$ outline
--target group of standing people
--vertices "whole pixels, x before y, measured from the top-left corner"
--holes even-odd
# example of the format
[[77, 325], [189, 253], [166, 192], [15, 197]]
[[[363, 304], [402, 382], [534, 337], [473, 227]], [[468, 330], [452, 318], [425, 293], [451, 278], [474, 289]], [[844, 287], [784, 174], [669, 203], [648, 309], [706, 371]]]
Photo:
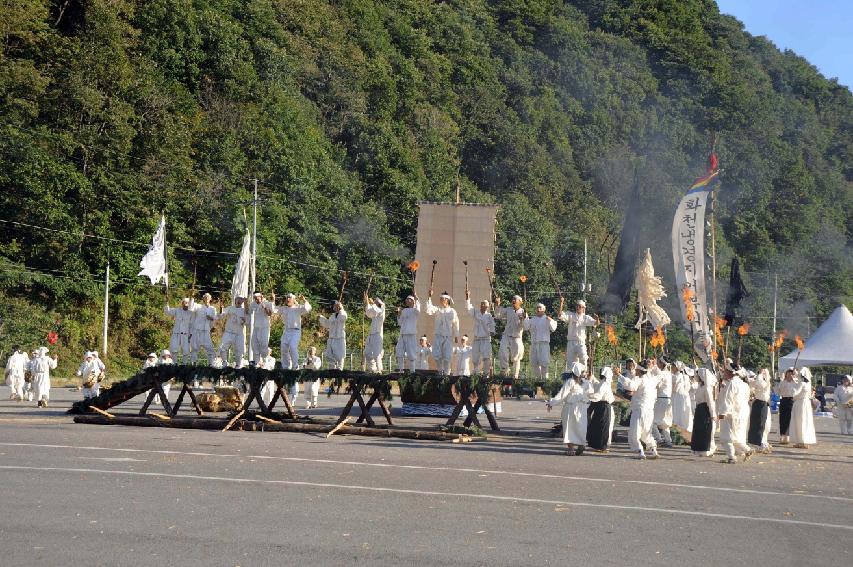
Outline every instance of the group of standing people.
[[[784, 379], [774, 387], [767, 368], [757, 374], [735, 364], [729, 359], [715, 372], [705, 368], [691, 368], [678, 361], [662, 356], [639, 363], [629, 358], [625, 369], [605, 367], [597, 377], [588, 374], [583, 364], [575, 362], [556, 396], [547, 402], [549, 410], [555, 403], [563, 403], [562, 432], [568, 455], [581, 455], [586, 447], [599, 451], [607, 451], [611, 442], [614, 419], [612, 405], [617, 397], [630, 401], [629, 448], [641, 459], [658, 459], [658, 447], [673, 447], [671, 429], [675, 427], [690, 440], [690, 448], [696, 456], [711, 457], [718, 451], [715, 439], [717, 435], [725, 453], [725, 463], [734, 463], [748, 459], [756, 452], [769, 453], [773, 451], [768, 439], [771, 427], [769, 404], [773, 390], [781, 397], [779, 426], [780, 444], [806, 448], [816, 443], [812, 403], [811, 372], [806, 368], [786, 371]], [[848, 376], [836, 390], [838, 406], [853, 409], [853, 386]], [[850, 432], [850, 423], [842, 420], [842, 432]], [[619, 376], [613, 393], [613, 375]]]
[[37, 407], [47, 407], [50, 395], [51, 380], [50, 373], [57, 365], [57, 356], [48, 356], [49, 348], [41, 347], [28, 354], [17, 345], [12, 347], [12, 353], [7, 360], [5, 371], [6, 383], [11, 389], [10, 400], [29, 401], [37, 400]]

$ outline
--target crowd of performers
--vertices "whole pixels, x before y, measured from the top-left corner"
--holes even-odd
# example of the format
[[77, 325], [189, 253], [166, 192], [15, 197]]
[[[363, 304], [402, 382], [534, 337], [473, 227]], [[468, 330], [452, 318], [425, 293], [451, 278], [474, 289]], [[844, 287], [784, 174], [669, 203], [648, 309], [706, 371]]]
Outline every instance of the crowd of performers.
[[[629, 444], [640, 458], [656, 458], [658, 446], [671, 446], [671, 427], [689, 435], [692, 449], [697, 455], [712, 455], [716, 450], [714, 438], [717, 431], [729, 461], [750, 457], [754, 450], [769, 452], [769, 403], [772, 390], [780, 396], [780, 443], [806, 447], [816, 442], [811, 407], [813, 392], [809, 369], [789, 370], [775, 388], [766, 368], [755, 374], [728, 361], [715, 372], [706, 368], [692, 368], [664, 357], [638, 362], [628, 360], [625, 369], [605, 367], [593, 377], [582, 361], [589, 361], [586, 344], [587, 328], [599, 325], [599, 320], [587, 314], [585, 302], [578, 300], [573, 311], [565, 310], [562, 298], [555, 318], [539, 303], [531, 316], [517, 294], [504, 306], [499, 296], [474, 305], [466, 291], [465, 308], [473, 320], [473, 338], [462, 334], [453, 298], [445, 291], [434, 305], [431, 292], [425, 304], [413, 293], [396, 309], [400, 333], [394, 352], [399, 370], [429, 369], [431, 359], [439, 373], [460, 375], [491, 374], [496, 321], [504, 322], [498, 349], [498, 373], [518, 379], [524, 351], [523, 333], [528, 332], [530, 348], [529, 360], [534, 380], [547, 379], [550, 364], [551, 338], [560, 320], [567, 324], [565, 381], [560, 391], [548, 404], [563, 403], [563, 436], [570, 454], [582, 454], [584, 447], [605, 451], [610, 443], [613, 425], [612, 405], [618, 397], [631, 401]], [[164, 313], [174, 319], [169, 348], [149, 355], [143, 367], [166, 364], [196, 364], [204, 351], [208, 365], [242, 367], [248, 364], [272, 370], [278, 365], [269, 346], [271, 319], [279, 317], [284, 327], [280, 342], [281, 369], [305, 368], [319, 370], [323, 363], [314, 346], [300, 363], [299, 348], [304, 320], [313, 310], [305, 296], [288, 293], [280, 306], [274, 294], [268, 299], [259, 291], [250, 298], [236, 297], [232, 305], [219, 311], [207, 293], [199, 301], [185, 297], [177, 307], [165, 306]], [[16, 347], [6, 366], [6, 380], [11, 389], [11, 399], [37, 401], [40, 407], [48, 406], [51, 371], [58, 363], [43, 346], [29, 355]], [[370, 372], [383, 373], [385, 302], [364, 294], [364, 313], [371, 323], [363, 351], [365, 367]], [[319, 315], [319, 325], [328, 332], [324, 354], [329, 369], [343, 369], [346, 356], [346, 325], [349, 315], [340, 301], [335, 301], [329, 316]], [[86, 352], [77, 374], [83, 379], [83, 397], [96, 397], [106, 369], [97, 352]], [[853, 386], [848, 376], [835, 390], [836, 410], [842, 433], [853, 434]], [[417, 335], [417, 322], [423, 315], [434, 319], [433, 339]], [[320, 382], [305, 383], [306, 407], [316, 407]], [[211, 333], [215, 321], [224, 320], [224, 331], [218, 348], [214, 348]], [[273, 396], [272, 384], [262, 392], [267, 400]], [[246, 336], [250, 341], [251, 361], [246, 356]], [[298, 382], [291, 389], [291, 398], [298, 396]]]

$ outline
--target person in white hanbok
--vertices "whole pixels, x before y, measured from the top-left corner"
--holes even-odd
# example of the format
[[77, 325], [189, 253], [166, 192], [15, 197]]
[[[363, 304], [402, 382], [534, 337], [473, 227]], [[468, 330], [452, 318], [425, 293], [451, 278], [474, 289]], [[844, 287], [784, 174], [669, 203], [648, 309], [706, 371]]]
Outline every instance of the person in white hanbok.
[[[256, 367], [265, 370], [275, 370], [276, 364], [276, 360], [272, 355], [272, 349], [267, 347], [258, 359]], [[274, 379], [270, 378], [264, 382], [261, 391], [261, 397], [265, 404], [269, 405], [276, 391], [276, 384]]]
[[586, 442], [588, 418], [587, 409], [588, 400], [593, 391], [592, 385], [585, 377], [585, 367], [579, 363], [574, 363], [570, 375], [557, 395], [548, 401], [547, 405], [549, 409], [557, 403], [562, 402], [562, 423], [563, 441], [566, 445], [566, 455], [581, 455], [585, 448]]
[[566, 369], [570, 368], [571, 364], [576, 360], [580, 361], [584, 365], [588, 364], [588, 357], [586, 343], [586, 327], [595, 326], [598, 324], [598, 320], [586, 314], [586, 304], [584, 300], [580, 300], [576, 301], [574, 312], [563, 311], [564, 304], [561, 298], [559, 319], [567, 323]]
[[834, 414], [839, 421], [841, 435], [853, 435], [853, 377], [847, 375], [842, 378], [841, 383], [836, 386], [834, 393], [836, 403]]
[[654, 426], [651, 430], [656, 442], [663, 447], [672, 447], [671, 428], [673, 424], [672, 394], [673, 386], [673, 380], [669, 362], [664, 356], [660, 356], [653, 364], [652, 373], [660, 374], [660, 381], [658, 387], [657, 397], [654, 407]]
[[251, 323], [251, 364], [256, 364], [258, 359], [264, 354], [269, 346], [270, 330], [270, 320], [276, 311], [275, 302], [275, 295], [272, 293], [272, 301], [267, 301], [262, 293], [257, 292], [253, 294], [253, 300], [249, 307], [247, 321]]
[[99, 393], [100, 389], [100, 382], [102, 373], [99, 365], [94, 357], [94, 353], [90, 352], [86, 352], [83, 361], [78, 369], [76, 375], [84, 380], [81, 391], [84, 400], [96, 397]]
[[5, 368], [6, 383], [11, 389], [10, 400], [24, 401], [24, 394], [25, 377], [29, 363], [29, 356], [17, 345], [12, 346], [12, 353], [7, 360]]
[[425, 335], [420, 338], [416, 352], [416, 370], [429, 370], [429, 359], [432, 353], [432, 347]]
[[47, 407], [48, 403], [51, 385], [50, 371], [56, 368], [57, 364], [57, 357], [49, 357], [47, 354], [49, 351], [47, 347], [40, 347], [38, 350], [38, 356], [30, 362], [30, 368], [38, 407]]
[[459, 346], [454, 347], [453, 352], [456, 357], [455, 371], [453, 375], [460, 376], [470, 376], [472, 371], [472, 348], [468, 343], [469, 340], [468, 335], [462, 335]]
[[750, 445], [757, 446], [760, 453], [771, 453], [772, 449], [768, 438], [771, 425], [771, 414], [769, 410], [769, 405], [772, 385], [768, 369], [764, 368], [758, 374], [748, 373], [748, 382], [753, 398], [750, 407], [749, 427], [747, 440]]
[[742, 455], [745, 462], [753, 455], [753, 451], [747, 443], [746, 432], [748, 425], [748, 404], [750, 393], [749, 387], [730, 366], [722, 370], [722, 376], [721, 389], [717, 399], [716, 410], [720, 431], [720, 439], [726, 451], [726, 458], [723, 462], [732, 464], [737, 463], [737, 456]]
[[[319, 392], [321, 383], [320, 377], [314, 380], [304, 382], [304, 387], [306, 399], [306, 409], [317, 408]], [[322, 363], [321, 357], [317, 356], [317, 348], [312, 346], [308, 350], [306, 358], [302, 366], [305, 369], [317, 371], [321, 369]]]
[[548, 315], [544, 304], [539, 303], [536, 308], [536, 314], [532, 317], [525, 317], [523, 324], [524, 330], [528, 331], [531, 345], [530, 352], [530, 363], [534, 377], [541, 380], [548, 380], [550, 360], [550, 344], [551, 334], [557, 329], [557, 321]]
[[281, 365], [283, 369], [296, 369], [299, 365], [299, 347], [302, 331], [302, 318], [312, 311], [312, 306], [302, 295], [298, 296], [289, 292], [285, 297], [285, 305], [278, 307], [277, 311], [282, 321], [284, 329], [280, 340], [281, 358]]
[[646, 459], [648, 450], [648, 458], [658, 459], [657, 445], [651, 431], [654, 426], [654, 408], [661, 376], [659, 373], [651, 373], [641, 366], [636, 365], [637, 376], [625, 379], [625, 387], [627, 392], [631, 397], [631, 413], [628, 440], [630, 449], [636, 453], [639, 459]]
[[795, 394], [791, 417], [790, 440], [794, 447], [806, 449], [817, 443], [812, 405], [811, 401], [813, 396], [812, 383], [812, 376], [810, 370], [804, 367], [800, 372], [800, 377], [802, 388]]
[[466, 308], [473, 321], [473, 339], [471, 359], [472, 363], [472, 372], [476, 374], [490, 375], [491, 371], [493, 351], [491, 341], [495, 331], [495, 323], [493, 315], [489, 311], [490, 303], [487, 299], [480, 302], [479, 309], [475, 309], [470, 300], [470, 293], [466, 291]]
[[794, 398], [803, 390], [803, 384], [795, 379], [795, 372], [793, 368], [788, 368], [784, 373], [782, 381], [777, 384], [775, 388], [776, 393], [780, 396], [779, 411], [779, 419], [780, 445], [785, 445], [789, 444], [789, 436], [792, 419], [792, 415], [794, 403]]
[[194, 314], [192, 307], [190, 298], [186, 297], [181, 300], [180, 306], [173, 308], [166, 304], [164, 308], [164, 313], [174, 319], [173, 327], [170, 339], [169, 349], [174, 352], [176, 356], [180, 356], [183, 363], [188, 363], [190, 355], [192, 350], [190, 341], [192, 332], [192, 323]]
[[418, 369], [418, 342], [416, 338], [417, 334], [417, 318], [420, 312], [420, 302], [415, 295], [411, 295], [406, 298], [404, 308], [398, 308], [399, 337], [395, 350], [395, 355], [397, 359], [398, 367], [401, 371]]
[[714, 438], [717, 425], [716, 400], [715, 388], [717, 381], [715, 374], [711, 370], [699, 367], [696, 371], [697, 388], [694, 390], [695, 402], [693, 427], [690, 446], [695, 455], [709, 457], [714, 455], [716, 451], [716, 446]]
[[448, 293], [444, 291], [439, 298], [439, 306], [433, 305], [429, 296], [426, 308], [426, 314], [435, 318], [432, 354], [439, 374], [449, 375], [451, 371], [451, 362], [453, 351], [453, 346], [458, 343], [459, 331], [459, 320], [457, 312], [452, 306], [454, 301]]
[[364, 357], [367, 371], [380, 374], [383, 370], [384, 342], [384, 322], [386, 318], [386, 307], [384, 302], [378, 298], [370, 298], [365, 291], [364, 299], [365, 303], [365, 315], [370, 321], [370, 327], [369, 332], [364, 349]]
[[688, 440], [693, 427], [693, 402], [691, 392], [693, 385], [692, 376], [694, 372], [693, 369], [687, 367], [680, 361], [676, 361], [675, 366], [676, 371], [673, 375], [672, 404], [672, 419], [673, 423], [680, 431], [683, 435], [687, 434]]
[[224, 308], [219, 318], [224, 318], [226, 322], [222, 338], [219, 349], [219, 356], [222, 360], [225, 366], [230, 366], [230, 361], [229, 354], [232, 349], [235, 356], [235, 362], [234, 367], [242, 369], [246, 346], [246, 340], [245, 331], [248, 318], [245, 298], [237, 296], [234, 300], [234, 305]]
[[523, 301], [520, 296], [514, 295], [511, 301], [511, 306], [501, 308], [499, 296], [495, 298], [495, 319], [504, 321], [504, 327], [499, 347], [498, 357], [502, 374], [511, 376], [517, 380], [520, 372], [520, 364], [524, 354], [524, 347], [522, 338], [523, 332], [523, 324], [527, 314], [522, 307]]
[[346, 355], [346, 338], [345, 327], [348, 315], [340, 301], [334, 301], [332, 314], [328, 317], [320, 315], [319, 320], [320, 326], [328, 330], [328, 336], [325, 354], [328, 368], [342, 370], [344, 367], [344, 362]]
[[213, 366], [216, 355], [211, 338], [211, 331], [213, 323], [217, 320], [218, 316], [217, 308], [211, 305], [212, 297], [209, 293], [203, 294], [201, 304], [192, 303], [191, 308], [193, 314], [191, 325], [191, 333], [190, 342], [191, 350], [190, 361], [195, 365], [202, 349], [204, 350], [207, 357], [208, 366]]
[[611, 405], [615, 400], [612, 388], [612, 381], [613, 371], [609, 366], [601, 369], [600, 378], [591, 380], [592, 391], [589, 397], [589, 403], [587, 434], [587, 446], [598, 451], [607, 452], [611, 441], [615, 418]]

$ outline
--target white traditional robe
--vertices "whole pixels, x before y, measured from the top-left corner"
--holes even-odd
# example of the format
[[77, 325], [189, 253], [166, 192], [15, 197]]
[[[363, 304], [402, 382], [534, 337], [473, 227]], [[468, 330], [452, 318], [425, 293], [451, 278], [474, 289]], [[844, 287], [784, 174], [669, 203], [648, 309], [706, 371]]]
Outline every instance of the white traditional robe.
[[242, 362], [245, 352], [245, 332], [247, 320], [246, 308], [232, 305], [223, 309], [220, 319], [224, 318], [226, 322], [224, 331], [220, 345], [219, 354], [226, 366], [229, 365], [229, 351], [233, 348], [235, 356], [235, 368], [242, 368]]
[[651, 373], [660, 375], [660, 381], [658, 386], [657, 397], [654, 408], [654, 425], [652, 433], [658, 443], [662, 441], [667, 444], [671, 444], [671, 436], [670, 429], [673, 424], [672, 397], [673, 384], [671, 371], [665, 369], [662, 370], [655, 366], [651, 371]]
[[565, 382], [563, 386], [556, 396], [549, 401], [550, 404], [563, 403], [562, 416], [563, 439], [565, 444], [586, 445], [587, 415], [587, 407], [589, 395], [594, 391], [589, 381], [585, 379], [579, 383], [576, 379], [572, 378]]
[[432, 353], [432, 347], [428, 346], [422, 346], [418, 345], [416, 352], [416, 370], [429, 370], [429, 359]]
[[749, 420], [748, 413], [749, 386], [736, 376], [731, 379], [724, 381], [716, 402], [716, 411], [719, 421], [720, 440], [724, 447], [729, 458], [734, 459], [739, 454], [746, 454], [752, 452], [746, 441], [746, 434]]
[[329, 368], [334, 369], [343, 369], [346, 355], [346, 341], [345, 326], [348, 316], [345, 310], [342, 307], [339, 312], [331, 314], [328, 318], [321, 315], [319, 321], [321, 327], [328, 329], [329, 334], [326, 347], [325, 354]]
[[471, 356], [472, 362], [472, 372], [487, 374], [491, 367], [491, 361], [493, 353], [491, 341], [495, 331], [495, 321], [493, 316], [488, 310], [484, 313], [474, 306], [470, 300], [466, 300], [466, 309], [473, 320], [473, 331], [472, 352]]
[[[265, 404], [269, 404], [273, 398], [276, 388], [275, 380], [269, 379], [265, 381], [261, 391], [261, 396]], [[275, 370], [276, 360], [273, 356], [261, 356], [257, 363], [257, 367], [266, 370]]]
[[419, 300], [416, 300], [413, 307], [405, 307], [400, 310], [398, 317], [398, 322], [400, 333], [396, 346], [395, 353], [399, 370], [413, 370], [418, 368], [417, 363], [418, 344], [417, 335], [417, 319], [421, 308]]
[[427, 315], [434, 316], [435, 322], [432, 353], [436, 363], [437, 370], [443, 374], [450, 374], [451, 359], [453, 353], [454, 339], [459, 338], [459, 321], [457, 311], [452, 306], [442, 307], [433, 305], [428, 297], [426, 311]]
[[365, 352], [364, 354], [367, 370], [371, 372], [381, 373], [383, 371], [384, 341], [384, 323], [386, 316], [386, 308], [384, 304], [380, 307], [373, 303], [366, 306], [365, 313], [370, 322], [370, 327], [368, 336], [365, 345]]
[[49, 357], [46, 353], [42, 353], [30, 362], [30, 370], [32, 377], [36, 401], [49, 400], [49, 395], [51, 386], [50, 371], [56, 368], [57, 362], [55, 358]]
[[517, 379], [520, 371], [520, 362], [524, 354], [524, 346], [522, 340], [523, 326], [526, 313], [521, 307], [517, 310], [510, 306], [496, 308], [495, 320], [503, 320], [505, 324], [499, 347], [499, 360], [502, 373], [511, 375]]
[[693, 425], [693, 403], [691, 394], [692, 384], [690, 376], [683, 372], [678, 372], [673, 374], [672, 403], [672, 423], [682, 431], [691, 432]]
[[191, 352], [190, 338], [192, 331], [192, 321], [194, 313], [189, 305], [186, 310], [181, 306], [173, 308], [167, 305], [164, 309], [165, 314], [175, 319], [170, 339], [170, 344], [169, 349], [175, 357], [188, 357]]
[[[321, 381], [319, 378], [316, 380], [303, 382], [306, 399], [306, 409], [312, 407], [316, 408], [317, 405]], [[305, 361], [303, 364], [303, 368], [317, 371], [321, 369], [322, 361], [320, 357], [316, 356], [307, 356]]]
[[18, 351], [12, 354], [7, 360], [6, 367], [6, 384], [10, 387], [12, 396], [17, 398], [23, 401], [24, 395], [25, 374], [29, 363], [29, 357], [26, 353]]
[[835, 387], [834, 395], [836, 402], [836, 407], [834, 411], [835, 416], [839, 419], [840, 429], [841, 433], [847, 435], [853, 435], [853, 406], [853, 385], [847, 386], [840, 384]]
[[804, 383], [794, 397], [794, 402], [792, 412], [791, 423], [789, 433], [791, 443], [796, 444], [800, 444], [813, 445], [817, 443], [814, 421], [812, 404], [811, 403], [812, 395], [811, 382]]
[[456, 356], [455, 375], [460, 376], [470, 376], [472, 371], [472, 354], [473, 348], [469, 345], [454, 347], [453, 351]]
[[302, 331], [302, 320], [303, 316], [311, 312], [312, 307], [307, 300], [302, 304], [295, 304], [292, 306], [285, 305], [278, 307], [278, 312], [281, 318], [284, 328], [280, 342], [282, 368], [287, 369], [292, 369], [298, 367], [299, 356], [298, 352]]
[[101, 370], [97, 360], [93, 358], [92, 360], [82, 362], [76, 374], [83, 379], [84, 385], [92, 374], [94, 374], [95, 378], [94, 384], [90, 387], [82, 387], [81, 392], [84, 400], [86, 399], [93, 398], [99, 395], [100, 385], [98, 378], [101, 373]]
[[628, 440], [630, 449], [636, 452], [643, 453], [642, 443], [655, 454], [657, 445], [651, 432], [654, 422], [654, 410], [658, 387], [662, 376], [648, 372], [642, 376], [626, 377], [625, 382], [626, 389], [634, 391], [631, 401], [631, 415]]
[[566, 370], [568, 370], [576, 359], [585, 365], [588, 363], [588, 357], [586, 345], [586, 327], [596, 325], [595, 319], [589, 315], [563, 311], [560, 314], [559, 319], [567, 323]]
[[270, 320], [276, 309], [274, 303], [265, 300], [258, 304], [253, 298], [250, 304], [248, 321], [251, 321], [252, 326], [251, 333], [251, 340], [252, 360], [255, 361], [261, 358], [262, 354], [269, 347], [270, 329]]
[[557, 321], [548, 316], [543, 314], [542, 316], [537, 315], [525, 319], [523, 326], [524, 330], [528, 331], [531, 343], [530, 360], [532, 370], [534, 377], [541, 379], [547, 379], [550, 362], [550, 342], [551, 334], [557, 329]]
[[216, 355], [211, 338], [211, 327], [218, 317], [217, 308], [211, 305], [207, 306], [203, 304], [193, 304], [191, 308], [193, 312], [191, 327], [191, 337], [190, 341], [191, 349], [191, 362], [196, 363], [200, 352], [203, 348], [208, 358], [208, 365], [212, 366]]

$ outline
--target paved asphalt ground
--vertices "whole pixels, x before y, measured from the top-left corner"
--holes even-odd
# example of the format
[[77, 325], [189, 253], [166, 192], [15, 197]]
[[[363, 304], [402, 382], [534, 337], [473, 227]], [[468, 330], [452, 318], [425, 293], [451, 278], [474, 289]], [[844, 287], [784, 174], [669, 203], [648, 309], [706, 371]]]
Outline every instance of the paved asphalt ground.
[[[478, 443], [452, 443], [292, 433], [230, 432], [77, 425], [63, 412], [80, 394], [54, 388], [50, 408], [38, 410], [33, 405], [0, 400], [0, 565], [202, 565], [206, 566], [351, 565], [714, 565], [853, 565], [853, 438], [841, 438], [835, 420], [818, 417], [819, 444], [809, 451], [778, 447], [776, 452], [736, 466], [694, 457], [683, 447], [665, 450], [660, 461], [633, 460], [622, 443], [610, 453], [565, 457], [557, 440], [544, 436], [558, 414], [546, 414], [542, 402], [504, 401], [503, 434]], [[322, 399], [319, 414], [332, 415], [344, 398]], [[124, 411], [140, 407], [137, 398]]]

